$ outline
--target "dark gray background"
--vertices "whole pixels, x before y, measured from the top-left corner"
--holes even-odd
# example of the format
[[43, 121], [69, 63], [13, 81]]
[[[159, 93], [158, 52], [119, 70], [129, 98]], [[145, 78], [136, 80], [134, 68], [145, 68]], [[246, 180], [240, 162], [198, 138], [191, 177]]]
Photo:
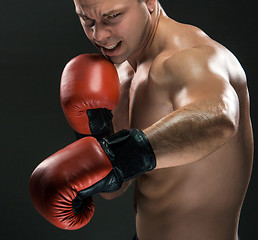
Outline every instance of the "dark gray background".
[[[2, 193], [0, 198], [1, 208], [1, 239], [63, 239], [84, 239], [97, 240], [101, 239], [124, 240], [130, 239], [134, 232], [134, 217], [132, 199], [132, 189], [120, 198], [110, 201], [106, 201], [96, 197], [97, 206], [95, 215], [87, 227], [77, 231], [66, 231], [58, 229], [47, 222], [35, 211], [30, 201], [28, 190], [29, 177], [34, 168], [45, 158], [73, 141], [73, 135], [64, 118], [59, 101], [59, 85], [60, 77], [63, 67], [72, 57], [85, 52], [96, 52], [84, 35], [83, 31], [75, 14], [72, 0], [50, 0], [38, 1], [2, 0], [0, 10], [0, 34], [1, 118], [1, 156], [0, 175]], [[163, 0], [162, 3], [169, 16], [179, 21], [192, 24], [201, 28], [213, 38], [227, 47], [236, 55], [246, 71], [250, 93], [252, 117], [255, 138], [257, 134], [257, 119], [255, 109], [257, 82], [256, 72], [257, 40], [257, 1], [231, 0], [227, 1], [189, 0]], [[244, 240], [254, 240], [258, 238], [257, 209], [257, 200], [258, 192], [257, 188], [258, 176], [257, 164], [255, 163], [251, 181], [244, 204], [240, 224], [240, 237]]]

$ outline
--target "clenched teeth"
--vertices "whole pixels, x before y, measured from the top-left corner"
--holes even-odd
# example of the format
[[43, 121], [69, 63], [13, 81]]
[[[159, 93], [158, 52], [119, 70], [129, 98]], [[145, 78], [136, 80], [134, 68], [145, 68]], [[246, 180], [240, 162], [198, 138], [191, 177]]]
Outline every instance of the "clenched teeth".
[[114, 44], [109, 46], [103, 47], [109, 50], [111, 50], [115, 48], [118, 44], [117, 42], [116, 44]]

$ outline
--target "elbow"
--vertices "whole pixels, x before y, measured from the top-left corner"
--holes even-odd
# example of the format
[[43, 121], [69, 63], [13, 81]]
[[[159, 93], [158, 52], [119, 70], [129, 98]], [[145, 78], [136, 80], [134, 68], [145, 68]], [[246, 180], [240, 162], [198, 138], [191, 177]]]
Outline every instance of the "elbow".
[[222, 142], [226, 142], [230, 139], [235, 136], [235, 135], [238, 131], [239, 125], [239, 119], [240, 115], [239, 112], [240, 112], [238, 99], [236, 95], [234, 93], [234, 97], [225, 97], [219, 102], [218, 106], [217, 111], [214, 112], [214, 115], [215, 125], [217, 125], [217, 136], [221, 138]]
[[227, 126], [224, 127], [223, 135], [225, 140], [226, 141], [232, 138], [233, 137], [234, 137], [238, 130], [238, 125], [235, 124], [231, 122], [232, 123], [228, 123]]
[[226, 115], [223, 117], [222, 124], [222, 134], [224, 141], [225, 142], [226, 142], [230, 139], [235, 136], [235, 135], [238, 131], [239, 125], [239, 121], [237, 116], [230, 116]]
[[238, 98], [235, 92], [233, 91], [231, 92], [229, 92], [227, 97], [224, 97], [223, 102], [221, 105], [221, 118], [223, 123], [224, 129], [224, 134], [227, 139], [229, 139], [233, 137], [238, 132], [239, 124], [240, 113], [239, 102]]

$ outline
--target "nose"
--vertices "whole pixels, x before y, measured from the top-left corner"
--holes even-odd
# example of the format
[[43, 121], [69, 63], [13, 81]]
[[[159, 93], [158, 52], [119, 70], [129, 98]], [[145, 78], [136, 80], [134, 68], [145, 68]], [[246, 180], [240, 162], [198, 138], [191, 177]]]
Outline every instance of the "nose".
[[110, 31], [107, 26], [103, 25], [105, 24], [98, 23], [97, 25], [97, 22], [93, 28], [93, 38], [96, 43], [101, 44], [105, 44], [106, 40], [110, 37]]

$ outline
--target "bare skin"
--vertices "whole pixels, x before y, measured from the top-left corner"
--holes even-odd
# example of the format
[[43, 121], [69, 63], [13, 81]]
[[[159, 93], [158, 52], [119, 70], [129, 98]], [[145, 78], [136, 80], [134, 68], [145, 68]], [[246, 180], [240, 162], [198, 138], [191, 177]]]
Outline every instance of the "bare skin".
[[[113, 113], [115, 132], [125, 128], [139, 128], [145, 132], [153, 148], [157, 161], [157, 167], [152, 171], [137, 178], [135, 182], [135, 202], [137, 234], [140, 240], [189, 240], [237, 240], [238, 226], [241, 208], [250, 178], [253, 158], [253, 141], [249, 110], [249, 99], [245, 74], [237, 59], [224, 47], [210, 38], [198, 28], [179, 23], [168, 17], [155, 0], [138, 1], [113, 0], [103, 5], [103, 0], [74, 0], [77, 12], [80, 17], [87, 15], [87, 21], [92, 20], [90, 30], [81, 19], [87, 37], [117, 66], [121, 84], [121, 96], [119, 105]], [[103, 13], [108, 9], [117, 9], [118, 4], [125, 14], [141, 20], [135, 30], [135, 40], [127, 42], [125, 39], [133, 37], [129, 33], [117, 31], [116, 26], [126, 22], [126, 16], [117, 22], [101, 24]], [[117, 193], [102, 194], [103, 198], [110, 199], [123, 193], [131, 182], [127, 182]], [[111, 51], [104, 49], [116, 44], [121, 41], [119, 49]]]

